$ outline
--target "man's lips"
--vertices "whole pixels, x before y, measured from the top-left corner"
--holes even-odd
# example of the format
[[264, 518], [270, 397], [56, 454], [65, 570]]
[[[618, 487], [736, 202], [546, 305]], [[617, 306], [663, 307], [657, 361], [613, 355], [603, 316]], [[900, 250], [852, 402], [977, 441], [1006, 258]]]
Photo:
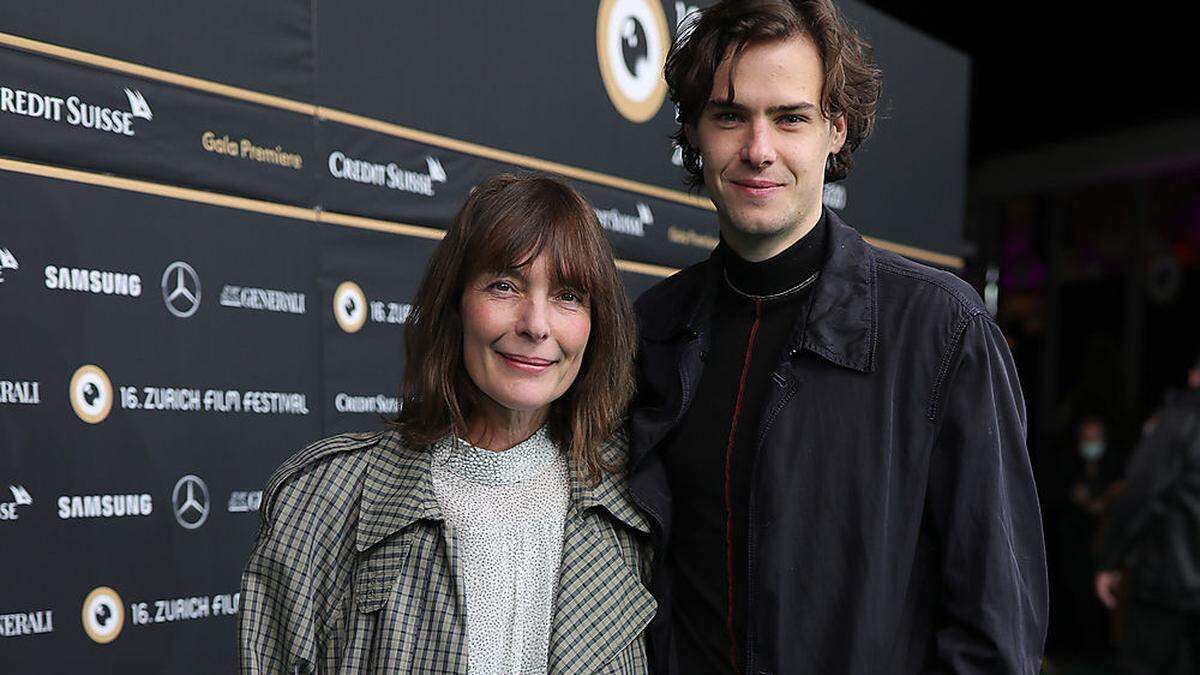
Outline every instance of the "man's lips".
[[544, 359], [536, 357], [501, 352], [497, 352], [504, 360], [509, 365], [521, 370], [532, 372], [541, 372], [557, 361]]
[[764, 196], [769, 194], [776, 189], [782, 187], [782, 184], [774, 181], [759, 179], [734, 179], [729, 182], [739, 191], [750, 196]]

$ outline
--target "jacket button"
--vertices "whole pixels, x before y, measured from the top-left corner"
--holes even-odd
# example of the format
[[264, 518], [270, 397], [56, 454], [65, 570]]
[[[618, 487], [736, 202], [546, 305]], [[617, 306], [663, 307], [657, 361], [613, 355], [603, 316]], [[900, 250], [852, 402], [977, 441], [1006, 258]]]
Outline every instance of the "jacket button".
[[700, 359], [702, 363], [706, 363], [707, 352], [705, 351], [700, 351], [699, 356]]
[[793, 348], [788, 351], [788, 357], [791, 358], [795, 358], [799, 355], [800, 351], [800, 350], [796, 348]]

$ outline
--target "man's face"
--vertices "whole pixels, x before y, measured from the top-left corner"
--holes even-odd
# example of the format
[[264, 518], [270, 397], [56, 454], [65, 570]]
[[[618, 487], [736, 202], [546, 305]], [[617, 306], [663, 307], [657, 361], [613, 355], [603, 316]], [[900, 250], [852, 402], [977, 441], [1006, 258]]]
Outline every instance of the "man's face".
[[735, 100], [727, 101], [731, 65], [729, 54], [716, 70], [709, 100], [695, 124], [686, 126], [689, 142], [701, 152], [705, 184], [716, 205], [724, 237], [737, 252], [750, 259], [763, 259], [779, 252], [804, 235], [820, 216], [826, 158], [841, 149], [847, 135], [843, 116], [828, 121], [820, 112], [823, 72], [819, 51], [809, 37], [801, 36], [746, 46], [739, 59], [733, 77]]

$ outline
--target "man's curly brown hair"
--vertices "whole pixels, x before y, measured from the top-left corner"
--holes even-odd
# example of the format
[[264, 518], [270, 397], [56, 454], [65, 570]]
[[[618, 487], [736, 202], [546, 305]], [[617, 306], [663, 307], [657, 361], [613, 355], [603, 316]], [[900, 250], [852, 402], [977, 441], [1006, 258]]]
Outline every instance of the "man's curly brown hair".
[[[696, 123], [711, 94], [715, 71], [728, 55], [734, 67], [747, 45], [803, 35], [811, 39], [821, 55], [824, 74], [820, 107], [825, 118], [846, 117], [847, 135], [842, 149], [830, 157], [825, 172], [826, 183], [847, 177], [853, 165], [852, 154], [869, 135], [874, 127], [882, 80], [880, 72], [871, 59], [871, 48], [844, 19], [832, 0], [725, 0], [699, 12], [685, 23], [667, 57], [664, 72], [670, 98], [677, 105], [680, 127], [672, 137], [680, 147], [689, 185], [694, 188], [704, 185], [699, 149], [690, 144], [685, 133], [685, 125]], [[726, 100], [734, 100], [732, 76]]]

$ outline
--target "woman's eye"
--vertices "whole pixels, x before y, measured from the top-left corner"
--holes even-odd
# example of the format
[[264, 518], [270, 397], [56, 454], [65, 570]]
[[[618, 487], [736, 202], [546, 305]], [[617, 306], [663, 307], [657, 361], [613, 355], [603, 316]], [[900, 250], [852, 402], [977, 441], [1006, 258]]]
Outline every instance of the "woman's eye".
[[565, 291], [560, 294], [559, 298], [565, 302], [576, 304], [582, 304], [583, 298], [581, 294], [573, 291]]
[[490, 287], [494, 290], [502, 292], [510, 292], [514, 289], [511, 283], [507, 281], [503, 280], [499, 280], [492, 283]]

